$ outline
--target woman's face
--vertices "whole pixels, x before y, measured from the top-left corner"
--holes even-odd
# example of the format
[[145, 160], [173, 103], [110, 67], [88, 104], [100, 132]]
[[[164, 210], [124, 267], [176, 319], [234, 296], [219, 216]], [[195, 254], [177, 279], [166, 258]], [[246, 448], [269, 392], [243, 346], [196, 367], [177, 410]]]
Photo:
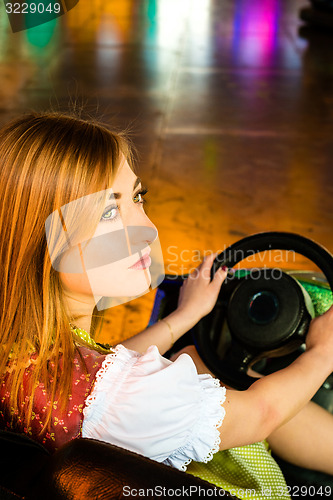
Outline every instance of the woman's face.
[[[147, 292], [151, 283], [150, 267], [151, 261], [148, 255], [151, 250], [149, 245], [157, 238], [157, 229], [145, 213], [143, 206], [143, 196], [139, 194], [142, 189], [141, 182], [130, 168], [125, 158], [120, 165], [110, 191], [111, 198], [106, 201], [101, 219], [92, 238], [86, 246], [77, 245], [80, 249], [80, 258], [76, 246], [76, 252], [65, 254], [60, 265], [60, 276], [66, 292], [84, 295], [93, 295], [96, 302], [102, 297], [121, 297], [119, 304]], [[79, 263], [84, 272], [67, 272], [71, 265]], [[142, 262], [139, 258], [147, 256]], [[141, 262], [133, 267], [137, 261]]]

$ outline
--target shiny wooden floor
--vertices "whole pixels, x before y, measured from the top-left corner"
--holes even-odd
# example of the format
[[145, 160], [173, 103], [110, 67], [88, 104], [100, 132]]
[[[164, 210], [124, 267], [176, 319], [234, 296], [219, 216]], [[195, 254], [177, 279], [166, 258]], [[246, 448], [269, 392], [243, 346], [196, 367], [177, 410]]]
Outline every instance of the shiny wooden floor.
[[[295, 232], [311, 238], [333, 251], [332, 219], [333, 215], [333, 34], [303, 29], [298, 10], [309, 3], [305, 0], [80, 0], [79, 4], [64, 16], [37, 28], [13, 34], [0, 3], [0, 123], [28, 109], [82, 110], [82, 116], [98, 116], [113, 129], [130, 128], [130, 135], [138, 150], [137, 166], [141, 177], [149, 189], [147, 212], [158, 229], [167, 273], [187, 272], [197, 266], [198, 255], [220, 250], [248, 234], [273, 230]], [[143, 329], [148, 321], [155, 294], [154, 290], [129, 304], [108, 310], [104, 330], [98, 341], [115, 343]], [[303, 257], [294, 262], [284, 262], [283, 267], [313, 268]]]

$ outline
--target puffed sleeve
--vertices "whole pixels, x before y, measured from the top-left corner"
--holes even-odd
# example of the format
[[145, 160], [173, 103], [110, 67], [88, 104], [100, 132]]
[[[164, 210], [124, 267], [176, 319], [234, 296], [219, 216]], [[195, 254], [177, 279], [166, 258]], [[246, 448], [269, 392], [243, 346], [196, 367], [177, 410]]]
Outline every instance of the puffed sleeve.
[[115, 352], [107, 355], [97, 373], [93, 390], [86, 400], [83, 415], [82, 436], [109, 442], [184, 471], [191, 460], [207, 462], [219, 448], [220, 438], [218, 429], [222, 424], [225, 412], [222, 405], [225, 399], [225, 388], [220, 386], [219, 380], [208, 374], [198, 374], [192, 358], [187, 354], [183, 353], [173, 362], [161, 356], [157, 347], [153, 345], [143, 354], [127, 349], [121, 344], [115, 347]]

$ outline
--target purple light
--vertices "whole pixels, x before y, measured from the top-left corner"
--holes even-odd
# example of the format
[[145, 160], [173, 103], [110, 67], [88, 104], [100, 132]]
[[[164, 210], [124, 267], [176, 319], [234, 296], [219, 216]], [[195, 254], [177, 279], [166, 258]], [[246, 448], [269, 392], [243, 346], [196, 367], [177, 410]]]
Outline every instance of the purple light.
[[237, 62], [247, 66], [267, 66], [271, 62], [277, 43], [277, 31], [279, 19], [279, 4], [278, 0], [237, 0], [234, 21], [233, 44], [233, 55]]

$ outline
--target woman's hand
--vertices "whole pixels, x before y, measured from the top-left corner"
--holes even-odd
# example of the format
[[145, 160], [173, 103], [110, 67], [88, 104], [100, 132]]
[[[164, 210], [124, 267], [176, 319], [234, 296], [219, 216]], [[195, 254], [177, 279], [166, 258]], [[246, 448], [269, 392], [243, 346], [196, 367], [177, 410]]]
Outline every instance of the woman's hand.
[[212, 282], [211, 279], [211, 268], [215, 258], [218, 253], [214, 253], [204, 258], [203, 262], [193, 271], [183, 283], [180, 289], [178, 301], [178, 306], [177, 311], [181, 311], [198, 322], [203, 317], [207, 315], [213, 308], [216, 302], [221, 286], [227, 275], [227, 269], [220, 267], [214, 275]]
[[292, 419], [308, 402], [314, 395], [332, 372], [333, 368], [333, 305], [326, 313], [312, 320], [306, 339], [307, 350], [299, 356], [287, 367], [258, 379], [245, 391], [228, 390], [225, 404], [226, 412], [221, 429], [221, 442], [220, 449], [226, 449], [241, 446], [266, 439], [275, 431]]
[[331, 306], [329, 310], [323, 314], [315, 318], [311, 321], [309, 330], [306, 337], [306, 346], [307, 350], [312, 349], [317, 349], [323, 356], [327, 356], [328, 360], [331, 362], [333, 371], [333, 306]]

